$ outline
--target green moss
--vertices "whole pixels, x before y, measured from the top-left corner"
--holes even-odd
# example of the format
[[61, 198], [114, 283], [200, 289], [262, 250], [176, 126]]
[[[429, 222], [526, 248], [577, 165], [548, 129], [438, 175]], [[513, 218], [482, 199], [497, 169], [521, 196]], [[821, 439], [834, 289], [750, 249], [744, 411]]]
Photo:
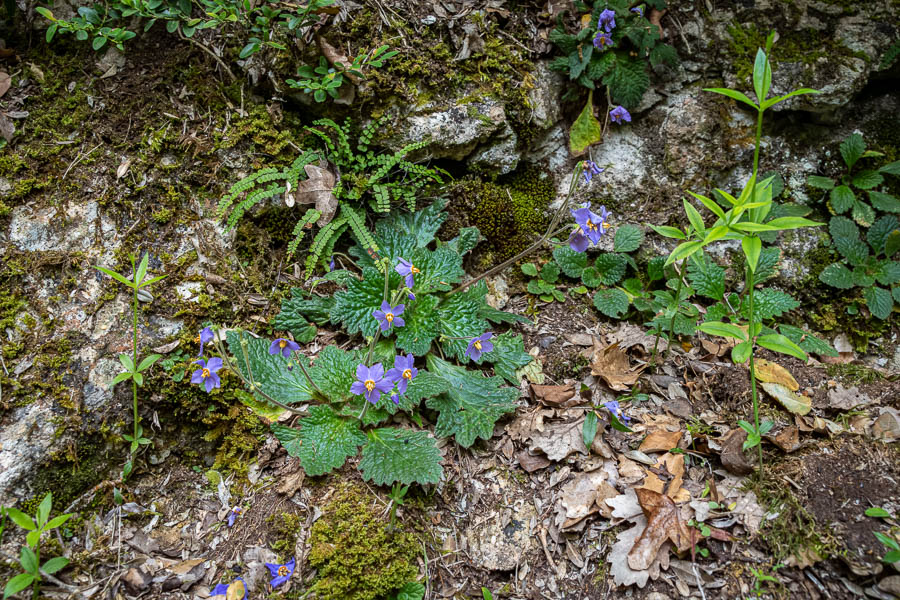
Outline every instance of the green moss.
[[379, 515], [364, 489], [344, 484], [325, 508], [322, 516], [313, 526], [310, 539], [309, 563], [319, 571], [313, 587], [318, 600], [376, 600], [416, 578], [417, 572], [414, 562], [419, 550], [414, 536], [400, 532], [391, 533], [387, 523]]
[[52, 492], [54, 505], [61, 510], [86, 491], [104, 479], [109, 469], [120, 460], [121, 455], [107, 456], [107, 443], [100, 435], [81, 439], [66, 452], [55, 455], [37, 469], [33, 485], [35, 498], [42, 499], [47, 492]]
[[[773, 45], [771, 59], [774, 68], [779, 62], [792, 62], [801, 63], [808, 66], [813, 64], [821, 58], [828, 58], [833, 60], [835, 56], [853, 56], [869, 62], [871, 58], [861, 52], [851, 50], [839, 42], [835, 36], [825, 34], [812, 28], [801, 30], [791, 30], [783, 31], [777, 42]], [[735, 23], [727, 28], [730, 39], [728, 44], [738, 80], [747, 81], [751, 76], [755, 57], [759, 48], [764, 48], [768, 31], [759, 29], [755, 24], [745, 25]]]
[[268, 526], [267, 531], [270, 541], [270, 547], [282, 556], [287, 556], [292, 555], [295, 546], [299, 535], [305, 524], [305, 520], [298, 514], [285, 512], [271, 515], [266, 521]]
[[164, 224], [170, 221], [174, 214], [174, 211], [170, 208], [162, 208], [152, 213], [151, 218], [154, 221], [159, 224]]
[[842, 379], [846, 383], [854, 385], [875, 383], [884, 380], [883, 376], [875, 370], [863, 365], [853, 364], [830, 364], [826, 366], [826, 373], [831, 377]]
[[451, 207], [455, 204], [469, 214], [453, 216], [459, 220], [477, 226], [493, 249], [492, 260], [497, 262], [507, 259], [525, 248], [544, 232], [548, 222], [546, 210], [555, 193], [550, 177], [542, 177], [542, 173], [536, 168], [527, 168], [509, 176], [503, 177], [494, 182], [487, 182], [476, 179], [464, 179], [454, 186], [451, 193], [457, 200]]

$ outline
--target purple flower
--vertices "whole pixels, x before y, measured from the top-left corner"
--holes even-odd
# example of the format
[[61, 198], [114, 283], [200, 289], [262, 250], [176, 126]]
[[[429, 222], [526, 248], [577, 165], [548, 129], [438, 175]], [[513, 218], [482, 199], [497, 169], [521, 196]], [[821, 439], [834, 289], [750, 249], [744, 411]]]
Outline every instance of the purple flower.
[[571, 249], [577, 252], [585, 252], [590, 245], [590, 241], [588, 238], [583, 232], [580, 227], [576, 227], [569, 237], [568, 242]]
[[493, 342], [488, 341], [493, 337], [493, 332], [487, 332], [473, 339], [469, 343], [465, 355], [475, 361], [479, 360], [483, 353], [491, 352], [494, 348]]
[[639, 15], [637, 16], [643, 17], [644, 15], [644, 7], [642, 6], [637, 6], [632, 8], [631, 7], [630, 11]]
[[270, 582], [270, 585], [274, 588], [288, 581], [292, 575], [295, 569], [295, 560], [293, 557], [290, 561], [284, 564], [279, 564], [265, 563], [265, 566], [269, 569], [270, 573], [273, 578]]
[[386, 331], [391, 327], [401, 327], [405, 325], [405, 320], [398, 316], [403, 313], [405, 309], [404, 304], [399, 304], [395, 307], [391, 307], [387, 301], [383, 301], [381, 305], [381, 309], [373, 311], [373, 315], [380, 323], [381, 327], [381, 331]]
[[394, 360], [394, 367], [386, 373], [386, 377], [398, 385], [397, 387], [400, 394], [406, 393], [409, 382], [416, 377], [418, 371], [413, 365], [415, 357], [412, 355], [403, 356], [398, 354]]
[[608, 9], [604, 9], [599, 16], [598, 29], [601, 27], [604, 28], [607, 33], [611, 32], [616, 26], [615, 19], [615, 11]]
[[211, 392], [212, 389], [221, 387], [220, 377], [217, 375], [217, 371], [221, 369], [223, 365], [222, 359], [218, 357], [213, 357], [207, 362], [202, 359], [193, 362], [201, 366], [201, 368], [194, 371], [191, 379], [191, 383], [196, 384], [203, 384], [207, 393]]
[[227, 523], [229, 528], [233, 526], [237, 518], [242, 515], [243, 509], [239, 506], [234, 506], [229, 512], [227, 519]]
[[587, 160], [583, 162], [583, 172], [586, 182], [587, 183], [591, 183], [592, 177], [598, 175], [604, 171], [604, 170], [591, 160]]
[[398, 263], [395, 267], [396, 272], [405, 278], [405, 287], [412, 289], [414, 285], [414, 276], [421, 271], [410, 262], [400, 257]]
[[197, 357], [202, 357], [204, 348], [207, 343], [214, 339], [214, 333], [210, 327], [206, 327], [201, 330], [197, 337], [195, 339], [196, 342], [199, 342], [200, 346], [200, 352]]
[[335, 262], [333, 254], [331, 258], [330, 257], [329, 268], [329, 272], [334, 271], [335, 267]]
[[584, 206], [571, 212], [582, 234], [587, 236], [591, 243], [598, 244], [600, 239], [605, 232], [604, 221], [602, 217], [594, 213], [587, 207]]
[[624, 120], [624, 122], [631, 122], [631, 114], [621, 105], [611, 110], [610, 114], [611, 120], [615, 123], [622, 124]]
[[301, 347], [296, 342], [283, 338], [278, 338], [272, 342], [269, 348], [269, 355], [281, 354], [285, 358], [290, 358], [292, 351], [298, 351]]
[[[248, 596], [248, 592], [247, 587], [242, 578], [239, 577], [229, 584], [218, 584], [212, 591], [212, 596], [226, 596], [229, 600], [232, 598], [239, 598], [242, 600], [247, 600]], [[244, 595], [237, 595], [241, 593], [242, 591]], [[232, 591], [232, 595], [227, 595]]]
[[631, 420], [622, 411], [617, 400], [607, 402], [603, 405], [621, 422], [626, 424]]
[[415, 301], [416, 298], [414, 294], [410, 292], [409, 294], [408, 292], [408, 299], [411, 301]]
[[396, 394], [392, 394], [391, 397], [392, 402], [396, 405], [399, 405], [399, 396]]
[[610, 35], [606, 33], [598, 31], [593, 40], [593, 44], [595, 48], [602, 49], [608, 46], [613, 46], [613, 41]]
[[364, 395], [367, 401], [375, 405], [379, 399], [381, 394], [390, 392], [393, 387], [393, 383], [389, 380], [384, 378], [384, 369], [382, 363], [377, 363], [370, 368], [362, 364], [358, 365], [356, 371], [357, 380], [351, 386], [351, 392], [356, 395]]

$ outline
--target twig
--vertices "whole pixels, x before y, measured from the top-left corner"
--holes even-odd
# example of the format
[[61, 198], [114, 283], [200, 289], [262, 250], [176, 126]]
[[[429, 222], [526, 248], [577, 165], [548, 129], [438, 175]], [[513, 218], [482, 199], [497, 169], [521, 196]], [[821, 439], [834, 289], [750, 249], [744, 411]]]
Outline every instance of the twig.
[[229, 76], [232, 82], [237, 79], [234, 74], [224, 61], [205, 45], [192, 37], [188, 37], [183, 34], [180, 23], [177, 29], [177, 32], [180, 38], [194, 44], [214, 59], [219, 65]]
[[82, 160], [88, 156], [101, 146], [100, 143], [93, 148], [85, 154], [80, 153], [75, 159], [68, 167], [62, 176], [61, 180], [65, 180], [68, 173], [72, 168]]

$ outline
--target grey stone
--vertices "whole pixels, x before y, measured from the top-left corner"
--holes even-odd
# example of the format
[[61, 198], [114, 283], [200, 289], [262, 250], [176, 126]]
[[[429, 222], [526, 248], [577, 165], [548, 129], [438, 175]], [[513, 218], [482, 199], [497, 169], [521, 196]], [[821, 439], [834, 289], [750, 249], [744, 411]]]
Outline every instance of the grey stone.
[[531, 529], [531, 521], [537, 515], [531, 502], [523, 502], [512, 509], [511, 513], [505, 516], [499, 511], [486, 519], [482, 518], [466, 532], [467, 539], [472, 557], [479, 566], [488, 570], [509, 571], [516, 567], [534, 543], [534, 535]]

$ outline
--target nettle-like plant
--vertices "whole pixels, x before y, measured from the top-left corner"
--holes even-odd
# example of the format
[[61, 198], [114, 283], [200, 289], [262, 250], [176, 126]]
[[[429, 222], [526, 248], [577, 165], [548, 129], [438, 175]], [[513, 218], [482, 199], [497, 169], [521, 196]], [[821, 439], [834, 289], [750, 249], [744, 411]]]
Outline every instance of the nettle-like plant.
[[[438, 415], [433, 435], [452, 438], [463, 447], [491, 438], [496, 420], [514, 410], [518, 392], [518, 378], [515, 371], [531, 362], [532, 357], [525, 353], [521, 336], [509, 332], [494, 336], [489, 330], [491, 323], [510, 323], [523, 318], [491, 308], [486, 301], [487, 287], [480, 278], [454, 288], [463, 278], [462, 258], [480, 239], [476, 228], [463, 228], [457, 237], [443, 244], [434, 238], [445, 218], [440, 201], [423, 210], [380, 219], [372, 237], [380, 249], [380, 257], [371, 257], [368, 246], [359, 243], [350, 250], [361, 272], [334, 270], [325, 276], [344, 288], [329, 297], [298, 295], [284, 301], [273, 326], [287, 328], [306, 319], [338, 325], [348, 334], [362, 334], [369, 342], [365, 349], [344, 350], [332, 345], [321, 350], [313, 362], [296, 352], [300, 345], [283, 338], [270, 342], [233, 329], [216, 340], [223, 366], [236, 373], [261, 402], [268, 402], [302, 415], [294, 426], [272, 424], [272, 430], [291, 455], [299, 457], [308, 475], [320, 475], [340, 467], [362, 447], [359, 468], [364, 478], [380, 485], [438, 482], [441, 474], [441, 456], [434, 439], [426, 430], [386, 425], [389, 420], [422, 424], [421, 403]], [[202, 383], [216, 374], [197, 370], [193, 383]], [[487, 377], [481, 369], [468, 369], [469, 362], [482, 367], [492, 366], [495, 376]], [[294, 408], [306, 404], [309, 410]]]
[[[553, 252], [555, 262], [566, 276], [580, 280], [588, 288], [595, 289], [601, 286], [614, 286], [622, 281], [629, 269], [638, 270], [637, 264], [630, 254], [638, 250], [644, 238], [643, 233], [637, 225], [625, 224], [616, 228], [613, 244], [613, 252], [601, 252], [590, 266], [587, 254], [572, 247], [558, 247]], [[621, 318], [628, 309], [630, 302], [629, 294], [622, 289], [610, 287], [596, 292], [593, 298], [594, 306], [603, 314], [612, 318]], [[606, 222], [609, 215], [601, 208], [602, 221]]]
[[[891, 213], [900, 213], [900, 200], [887, 192], [876, 189], [884, 183], [884, 174], [900, 175], [900, 160], [872, 169], [854, 170], [861, 159], [884, 156], [879, 152], [868, 150], [861, 135], [854, 133], [840, 144], [840, 153], [848, 171], [837, 181], [827, 177], [813, 175], [808, 178], [808, 185], [828, 192], [828, 207], [833, 215], [829, 224], [829, 234], [842, 259], [825, 267], [819, 277], [822, 282], [839, 289], [863, 288], [863, 299], [871, 314], [884, 321], [893, 312], [894, 302], [900, 302], [900, 262], [892, 260], [900, 248], [900, 222], [893, 214], [885, 214], [877, 218], [875, 210]], [[863, 242], [859, 227], [868, 228]], [[868, 204], [858, 196], [867, 195]], [[852, 219], [842, 215], [849, 212]]]
[[374, 120], [362, 130], [355, 145], [351, 145], [349, 118], [342, 126], [329, 119], [320, 119], [305, 130], [320, 139], [326, 148], [321, 152], [306, 149], [290, 165], [280, 168], [268, 167], [257, 171], [234, 184], [218, 204], [218, 216], [226, 219], [227, 229], [234, 228], [247, 211], [266, 199], [281, 197], [290, 208], [296, 203], [316, 205], [307, 210], [294, 226], [287, 253], [293, 256], [307, 231], [315, 224], [320, 228], [311, 244], [306, 261], [306, 278], [311, 275], [316, 266], [332, 255], [334, 245], [348, 228], [370, 256], [376, 256], [380, 248], [365, 224], [365, 204], [378, 213], [388, 213], [394, 205], [405, 205], [408, 210], [415, 211], [417, 193], [428, 184], [442, 184], [445, 171], [413, 163], [404, 158], [410, 153], [423, 147], [424, 143], [412, 143], [394, 152], [377, 153], [370, 145], [375, 132], [385, 122], [383, 118]]
[[[571, 80], [589, 90], [587, 102], [570, 133], [570, 147], [577, 154], [602, 138], [602, 128], [593, 115], [593, 92], [599, 85], [607, 87], [607, 96], [610, 103], [620, 105], [617, 109], [623, 116], [627, 114], [626, 108], [636, 108], [650, 84], [649, 69], [664, 65], [676, 66], [679, 60], [673, 47], [660, 41], [660, 28], [645, 16], [645, 9], [665, 10], [665, 0], [650, 0], [637, 6], [627, 0], [598, 0], [594, 2], [574, 2], [581, 28], [577, 33], [569, 33], [563, 23], [563, 13], [558, 18], [557, 26], [550, 34], [550, 39], [564, 55], [551, 62], [550, 69], [568, 74]], [[615, 120], [616, 116], [614, 112], [609, 115]]]
[[[769, 219], [773, 206], [773, 175], [760, 182], [758, 169], [763, 117], [765, 110], [794, 96], [819, 92], [805, 87], [779, 97], [767, 98], [771, 85], [772, 72], [769, 58], [774, 37], [774, 31], [767, 38], [765, 50], [758, 49], [753, 70], [753, 84], [757, 103], [739, 91], [722, 88], [712, 88], [705, 90], [727, 96], [750, 106], [758, 112], [752, 174], [738, 197], [717, 189], [717, 196], [727, 202], [727, 211], [714, 200], [693, 192], [688, 193], [715, 215], [716, 221], [708, 228], [699, 211], [685, 199], [684, 208], [690, 225], [683, 230], [666, 226], [652, 226], [657, 233], [683, 241], [672, 252], [666, 261], [666, 265], [689, 259], [711, 243], [721, 240], [739, 240], [745, 258], [743, 299], [732, 298], [727, 302], [729, 323], [724, 321], [725, 315], [721, 310], [715, 311], [697, 328], [708, 334], [736, 340], [731, 357], [737, 363], [749, 362], [754, 424], [742, 420], [737, 424], [749, 434], [743, 448], [758, 447], [760, 472], [763, 468], [761, 438], [773, 425], [772, 421], [760, 425], [754, 356], [755, 345], [806, 360], [807, 353], [786, 335], [764, 327], [761, 316], [779, 314], [791, 306], [780, 292], [756, 293], [755, 287], [767, 273], [767, 263], [771, 260], [772, 252], [763, 253], [761, 234], [771, 234], [786, 230], [824, 225], [799, 216], [785, 216]], [[705, 270], [704, 278], [716, 278], [716, 272], [710, 264], [698, 260], [694, 262]], [[764, 313], [766, 302], [772, 307]]]

